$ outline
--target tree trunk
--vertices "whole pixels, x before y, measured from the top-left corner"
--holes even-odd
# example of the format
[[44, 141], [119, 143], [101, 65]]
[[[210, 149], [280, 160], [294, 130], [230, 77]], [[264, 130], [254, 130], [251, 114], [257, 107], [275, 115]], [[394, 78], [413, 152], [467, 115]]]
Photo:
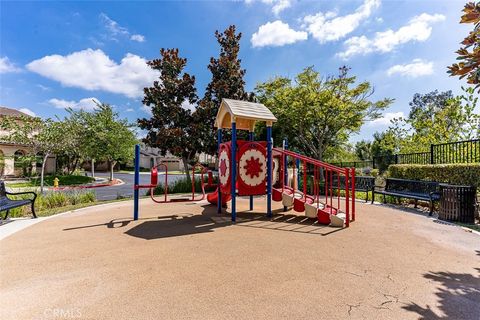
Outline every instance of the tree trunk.
[[187, 181], [190, 181], [191, 177], [190, 178], [190, 173], [188, 168], [188, 164], [189, 160], [187, 157], [182, 157], [183, 167], [184, 165], [185, 176]]
[[77, 167], [79, 159], [77, 158], [75, 158], [75, 160], [69, 171], [69, 174], [73, 174], [75, 171]]
[[114, 167], [116, 163], [116, 161], [109, 161], [110, 167], [110, 173], [109, 180], [112, 181], [113, 181], [113, 177]]
[[[320, 144], [317, 148], [317, 152], [316, 157], [317, 155], [317, 160], [318, 160], [323, 162], [323, 148]], [[320, 181], [323, 181], [325, 177], [324, 175], [324, 171], [322, 170], [320, 170]]]
[[93, 179], [95, 175], [95, 171], [94, 167], [95, 163], [95, 159], [91, 159], [91, 169], [92, 177]]
[[44, 183], [44, 174], [46, 162], [49, 155], [49, 153], [45, 153], [44, 157], [43, 158], [41, 172], [40, 189], [40, 193], [42, 193], [43, 195]]

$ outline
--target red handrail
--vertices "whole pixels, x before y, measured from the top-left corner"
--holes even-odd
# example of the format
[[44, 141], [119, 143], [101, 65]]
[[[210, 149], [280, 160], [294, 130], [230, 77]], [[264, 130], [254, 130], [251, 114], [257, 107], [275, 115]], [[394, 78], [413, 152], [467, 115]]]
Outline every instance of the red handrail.
[[[331, 164], [320, 161], [316, 159], [299, 154], [292, 151], [279, 148], [273, 148], [273, 152], [281, 155], [283, 167], [282, 174], [287, 173], [287, 182], [284, 175], [281, 179], [282, 192], [286, 189], [291, 189], [294, 195], [296, 190], [300, 191], [299, 186], [295, 187], [296, 179], [296, 160], [292, 163], [293, 170], [291, 182], [288, 182], [288, 161], [285, 160], [286, 156], [298, 159], [303, 163], [304, 170], [303, 179], [303, 199], [306, 199], [308, 190], [307, 185], [307, 172], [308, 164], [313, 165], [313, 173], [314, 177], [313, 184], [313, 199], [316, 199], [317, 207], [319, 206], [320, 184], [321, 177], [323, 174], [325, 185], [325, 209], [331, 214], [335, 214], [340, 211], [341, 201], [340, 197], [341, 191], [341, 186], [340, 181], [341, 177], [345, 177], [345, 201], [344, 205], [345, 211], [345, 226], [348, 227], [350, 222], [350, 216], [354, 222], [355, 216], [355, 189], [354, 185], [355, 181], [355, 169], [338, 167]], [[335, 188], [333, 179], [334, 175], [337, 177], [337, 201], [334, 202], [333, 197], [334, 188]]]
[[[157, 203], [180, 202], [185, 202], [200, 201], [204, 199], [206, 195], [205, 191], [204, 182], [204, 174], [207, 170], [205, 167], [198, 163], [195, 164], [192, 168], [192, 195], [190, 199], [183, 199], [175, 201], [168, 199], [168, 168], [165, 164], [161, 163], [155, 167], [157, 168], [164, 165], [165, 171], [164, 194], [164, 200], [158, 200], [154, 198], [154, 190], [156, 186], [150, 185], [139, 185], [138, 188], [150, 188], [150, 196], [153, 201]], [[195, 169], [200, 167], [201, 181], [201, 191], [202, 195], [200, 199], [195, 199]]]

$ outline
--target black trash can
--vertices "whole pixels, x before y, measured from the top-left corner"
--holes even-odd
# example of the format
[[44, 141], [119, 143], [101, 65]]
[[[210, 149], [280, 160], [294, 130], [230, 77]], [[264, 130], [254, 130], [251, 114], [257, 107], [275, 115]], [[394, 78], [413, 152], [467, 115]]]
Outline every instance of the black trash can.
[[439, 214], [439, 219], [443, 220], [459, 222], [473, 224], [475, 221], [475, 217], [477, 208], [476, 187], [470, 186], [451, 185], [441, 184], [440, 187], [441, 196]]

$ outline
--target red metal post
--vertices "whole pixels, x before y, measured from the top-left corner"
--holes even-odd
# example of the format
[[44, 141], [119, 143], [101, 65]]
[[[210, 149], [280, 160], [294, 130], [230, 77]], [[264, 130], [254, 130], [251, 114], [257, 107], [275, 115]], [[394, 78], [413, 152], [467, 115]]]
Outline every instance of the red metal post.
[[164, 199], [165, 197], [164, 201], [167, 202], [168, 190], [168, 168], [165, 164], [165, 175], [164, 192]]
[[305, 160], [303, 162], [304, 175], [303, 173], [303, 187], [304, 199], [306, 199], [307, 189], [307, 164]]
[[346, 184], [345, 182], [346, 189], [345, 187], [345, 192], [346, 202], [345, 200], [346, 206], [346, 215], [345, 226], [348, 227], [349, 227], [350, 218], [349, 203], [349, 169], [347, 168], [345, 168]]
[[330, 171], [330, 214], [332, 214], [333, 200], [333, 171]]
[[337, 209], [340, 210], [340, 195], [341, 191], [340, 186], [340, 181], [341, 177], [340, 173], [337, 172]]
[[352, 221], [355, 221], [355, 177], [356, 173], [355, 172], [355, 168], [352, 168], [352, 181], [351, 185], [352, 193]]

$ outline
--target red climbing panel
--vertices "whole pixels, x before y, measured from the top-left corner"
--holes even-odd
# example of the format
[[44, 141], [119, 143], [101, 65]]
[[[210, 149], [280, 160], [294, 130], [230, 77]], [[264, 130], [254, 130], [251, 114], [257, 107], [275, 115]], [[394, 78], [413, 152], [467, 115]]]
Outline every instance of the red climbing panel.
[[220, 145], [219, 160], [219, 183], [222, 193], [231, 194], [231, 154], [230, 143], [223, 143]]
[[239, 149], [238, 170], [238, 193], [240, 196], [251, 195], [261, 195], [266, 194], [266, 161], [266, 150], [265, 146], [257, 142], [244, 142]]

